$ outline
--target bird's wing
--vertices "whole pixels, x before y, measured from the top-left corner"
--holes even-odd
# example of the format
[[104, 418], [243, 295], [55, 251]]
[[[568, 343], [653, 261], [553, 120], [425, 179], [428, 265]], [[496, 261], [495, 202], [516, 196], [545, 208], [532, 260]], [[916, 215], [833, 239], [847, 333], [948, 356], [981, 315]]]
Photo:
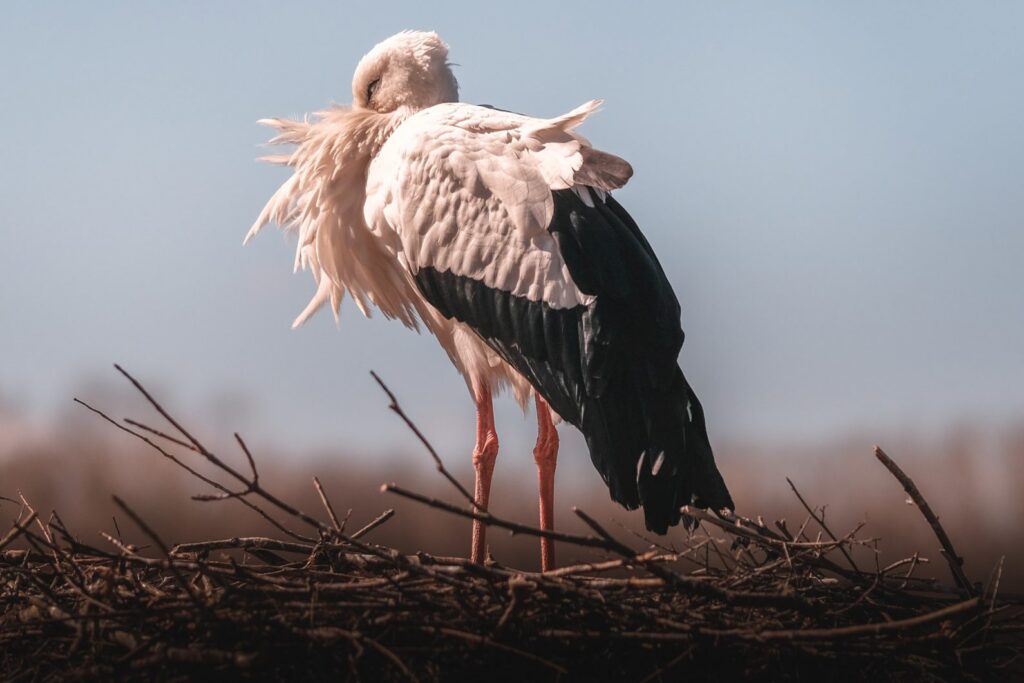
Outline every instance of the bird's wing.
[[[590, 146], [572, 131], [597, 105], [587, 105], [556, 119], [542, 121], [465, 105], [443, 105], [410, 118], [396, 130], [369, 169], [366, 222], [388, 240], [412, 274], [424, 298], [446, 317], [466, 324], [525, 378], [562, 418], [582, 429], [594, 463], [610, 487], [613, 498], [631, 508], [643, 502], [652, 528], [661, 529], [679, 520], [679, 506], [696, 501], [723, 507], [732, 502], [719, 489], [709, 447], [687, 460], [686, 440], [694, 451], [707, 445], [701, 411], [676, 362], [683, 341], [679, 304], [651, 248], [632, 219], [608, 193], [581, 183]], [[710, 460], [713, 472], [694, 474], [695, 468]]]
[[[398, 127], [370, 166], [365, 209], [366, 222], [386, 240], [414, 273], [425, 267], [481, 281], [485, 286], [565, 309], [590, 300], [574, 286], [548, 230], [554, 211], [552, 191], [571, 188], [594, 150], [573, 131], [600, 103], [593, 101], [555, 119], [533, 119], [512, 113], [464, 104], [443, 104], [418, 113]], [[615, 161], [589, 169], [589, 174], [603, 177], [607, 185], [621, 186], [632, 172], [627, 163], [607, 153], [600, 154]]]
[[[423, 296], [445, 316], [467, 324], [534, 386], [561, 417], [578, 426], [584, 396], [603, 394], [609, 330], [587, 314], [599, 293], [610, 302], [631, 293], [632, 283], [617, 241], [630, 230], [618, 219], [609, 233], [606, 216], [597, 221], [595, 198], [603, 205], [606, 193], [577, 185], [576, 178], [584, 164], [583, 150], [591, 147], [573, 131], [600, 103], [592, 102], [549, 121], [471, 105], [446, 103], [416, 114], [397, 128], [369, 167], [365, 221], [391, 248], [412, 274]], [[578, 234], [571, 222], [582, 217], [596, 224]], [[678, 305], [671, 295], [676, 323], [678, 328]]]

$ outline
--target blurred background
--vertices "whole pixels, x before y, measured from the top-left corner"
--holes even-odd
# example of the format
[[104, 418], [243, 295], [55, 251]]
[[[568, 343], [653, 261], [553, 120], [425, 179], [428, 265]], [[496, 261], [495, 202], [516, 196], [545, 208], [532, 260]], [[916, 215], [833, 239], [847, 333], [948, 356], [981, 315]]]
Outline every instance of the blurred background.
[[[718, 460], [744, 513], [803, 519], [785, 476], [843, 529], [865, 520], [891, 560], [917, 549], [939, 560], [930, 531], [870, 451], [879, 442], [913, 475], [966, 556], [971, 575], [982, 580], [1003, 554], [1011, 582], [1024, 589], [1024, 316], [1020, 302], [1024, 276], [1024, 78], [1024, 6], [1017, 4], [646, 3], [520, 3], [514, 9], [471, 4], [96, 3], [73, 5], [38, 3], [4, 6], [0, 23], [0, 131], [0, 497], [22, 491], [43, 510], [54, 506], [83, 537], [110, 526], [110, 493], [123, 494], [177, 541], [260, 528], [239, 508], [187, 502], [199, 485], [177, 479], [171, 467], [70, 402], [76, 395], [119, 416], [152, 417], [109, 366], [117, 361], [136, 373], [194, 430], [224, 446], [233, 431], [244, 432], [273, 483], [313, 508], [309, 478], [319, 473], [342, 506], [363, 522], [395, 503], [376, 492], [387, 479], [447, 495], [424, 452], [391, 412], [368, 370], [380, 372], [455, 471], [469, 481], [474, 412], [463, 383], [433, 340], [343, 305], [340, 325], [322, 313], [296, 332], [288, 327], [314, 291], [309, 274], [291, 274], [293, 238], [268, 231], [243, 251], [240, 240], [286, 172], [255, 162], [269, 133], [254, 122], [263, 116], [297, 116], [349, 100], [353, 66], [372, 45], [402, 28], [435, 29], [449, 42], [463, 99], [538, 115], [557, 115], [593, 97], [605, 98], [605, 107], [581, 131], [599, 146], [629, 159], [637, 174], [618, 195], [644, 229], [678, 292], [687, 338], [680, 362], [705, 404]], [[506, 398], [497, 404], [502, 449], [495, 484], [495, 511], [530, 521], [534, 513], [533, 422]], [[577, 435], [563, 427], [557, 502], [567, 529], [569, 505], [581, 505], [637, 529], [640, 515], [612, 507]], [[379, 539], [440, 552], [466, 553], [468, 525], [401, 507]], [[535, 563], [533, 542], [499, 537], [494, 552], [524, 565]], [[0, 519], [14, 518], [18, 506], [0, 500]]]

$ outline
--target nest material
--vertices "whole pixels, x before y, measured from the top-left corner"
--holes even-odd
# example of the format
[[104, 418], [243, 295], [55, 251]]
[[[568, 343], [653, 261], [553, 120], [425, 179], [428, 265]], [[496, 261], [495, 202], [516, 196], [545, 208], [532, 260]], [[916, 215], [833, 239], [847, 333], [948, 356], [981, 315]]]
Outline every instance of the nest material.
[[[55, 512], [45, 524], [25, 499], [18, 519], [0, 541], [0, 676], [6, 680], [106, 679], [165, 680], [204, 677], [270, 680], [460, 680], [475, 675], [492, 680], [805, 680], [812, 675], [834, 680], [1005, 680], [1022, 674], [1024, 603], [998, 593], [1000, 565], [984, 587], [970, 583], [949, 538], [913, 482], [880, 450], [875, 454], [896, 476], [936, 532], [955, 585], [949, 589], [914, 573], [926, 559], [917, 554], [888, 566], [861, 567], [854, 559], [876, 544], [853, 531], [839, 538], [793, 488], [809, 514], [801, 528], [686, 509], [709, 533], [692, 535], [681, 547], [630, 547], [581, 510], [574, 512], [594, 531], [590, 536], [548, 532], [493, 516], [478, 508], [388, 392], [392, 409], [413, 428], [465, 504], [444, 502], [389, 484], [386, 491], [452, 514], [482, 520], [493, 526], [598, 550], [610, 558], [541, 574], [425, 554], [408, 555], [363, 539], [393, 516], [389, 510], [358, 532], [345, 529], [319, 482], [313, 480], [324, 504], [323, 519], [298, 510], [265, 488], [245, 442], [237, 439], [251, 470], [240, 473], [207, 449], [135, 383], [176, 432], [174, 436], [135, 422], [113, 422], [219, 491], [200, 500], [239, 500], [273, 524], [280, 537], [232, 538], [170, 547], [127, 503], [113, 500], [151, 542], [140, 548], [107, 534], [108, 548], [91, 547], [75, 537]], [[232, 486], [193, 470], [171, 447], [210, 462]]]

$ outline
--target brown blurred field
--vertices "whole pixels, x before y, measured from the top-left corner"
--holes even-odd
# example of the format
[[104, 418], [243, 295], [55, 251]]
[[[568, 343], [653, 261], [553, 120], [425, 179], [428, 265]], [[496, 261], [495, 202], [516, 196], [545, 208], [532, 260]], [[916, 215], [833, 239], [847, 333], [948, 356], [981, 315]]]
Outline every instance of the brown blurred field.
[[[151, 449], [78, 407], [65, 413], [47, 431], [26, 432], [10, 414], [0, 412], [0, 495], [15, 500], [20, 492], [42, 513], [55, 509], [77, 535], [100, 542], [99, 531], [114, 531], [112, 493], [122, 496], [171, 543], [269, 533], [268, 525], [235, 501], [194, 502], [190, 495], [210, 492]], [[789, 476], [812, 506], [826, 505], [826, 519], [837, 534], [865, 521], [862, 536], [878, 538], [882, 566], [917, 551], [932, 561], [921, 573], [949, 580], [933, 534], [892, 476], [872, 457], [872, 439], [854, 435], [809, 445], [718, 444], [718, 458], [742, 513], [770, 521], [784, 517], [793, 529], [807, 516], [785, 481]], [[915, 480], [966, 560], [967, 573], [974, 581], [986, 581], [1001, 556], [1005, 556], [1002, 587], [1024, 592], [1024, 466], [1024, 428], [979, 430], [962, 427], [934, 438], [891, 435], [881, 443]], [[381, 483], [393, 481], [423, 493], [458, 502], [457, 495], [435, 471], [428, 457], [410, 433], [408, 451], [379, 459], [375, 467], [343, 451], [302, 455], [274, 451], [252, 443], [265, 486], [306, 511], [323, 514], [310, 479], [318, 475], [338, 508], [351, 510], [351, 528], [358, 528], [387, 508], [395, 508], [397, 516], [374, 533], [374, 540], [405, 550], [447, 555], [466, 555], [470, 533], [466, 522], [379, 492]], [[576, 443], [569, 438], [560, 460], [556, 499], [559, 526], [568, 531], [583, 531], [569, 508], [577, 505], [608, 523], [643, 532], [641, 514], [623, 510], [608, 500], [605, 488]], [[530, 458], [504, 452], [499, 459], [492, 510], [500, 516], [533, 523], [536, 497]], [[493, 556], [506, 565], [535, 570], [539, 561], [535, 541], [494, 531], [490, 538]], [[244, 467], [243, 456], [229, 439], [231, 430], [209, 425], [190, 425], [225, 458]], [[452, 471], [466, 483], [473, 481], [467, 455], [442, 453]], [[131, 524], [119, 519], [120, 533], [139, 544], [146, 542]], [[0, 501], [0, 515], [13, 520], [19, 508], [13, 501]], [[579, 549], [563, 548], [558, 562], [565, 564], [582, 555]], [[873, 564], [872, 551], [863, 547], [858, 556]], [[443, 426], [424, 424], [427, 435]], [[396, 418], [394, 430], [406, 429]], [[149, 424], [163, 427], [155, 416]], [[141, 402], [130, 413], [142, 412]]]

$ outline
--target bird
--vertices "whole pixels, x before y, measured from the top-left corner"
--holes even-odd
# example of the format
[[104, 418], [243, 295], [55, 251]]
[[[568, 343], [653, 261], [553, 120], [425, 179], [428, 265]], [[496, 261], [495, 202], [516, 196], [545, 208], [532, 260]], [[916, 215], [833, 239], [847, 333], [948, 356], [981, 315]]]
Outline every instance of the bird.
[[[538, 480], [540, 529], [554, 531], [554, 479], [559, 447], [558, 425], [565, 421], [583, 433], [591, 460], [614, 500], [628, 509], [643, 508], [646, 529], [662, 535], [686, 517], [680, 509], [687, 505], [724, 513], [735, 506], [713, 457], [703, 408], [677, 362], [684, 339], [679, 302], [654, 251], [632, 217], [612, 196], [634, 173], [628, 161], [592, 146], [576, 129], [603, 104], [594, 99], [560, 116], [541, 118], [459, 101], [459, 87], [448, 58], [449, 46], [433, 31], [403, 31], [378, 43], [359, 61], [352, 80], [352, 105], [334, 105], [300, 121], [276, 117], [259, 121], [277, 131], [268, 144], [294, 146], [288, 153], [261, 157], [293, 171], [262, 209], [244, 241], [270, 222], [299, 233], [294, 268], [310, 270], [318, 288], [292, 326], [299, 326], [328, 302], [336, 318], [346, 294], [367, 318], [374, 309], [414, 330], [432, 332], [466, 382], [476, 410], [474, 504], [487, 510], [498, 447], [492, 397], [507, 388], [525, 411], [532, 400], [539, 425], [534, 455]], [[473, 520], [470, 560], [487, 561], [486, 524]], [[554, 543], [549, 533], [540, 538], [541, 570], [555, 568]]]

